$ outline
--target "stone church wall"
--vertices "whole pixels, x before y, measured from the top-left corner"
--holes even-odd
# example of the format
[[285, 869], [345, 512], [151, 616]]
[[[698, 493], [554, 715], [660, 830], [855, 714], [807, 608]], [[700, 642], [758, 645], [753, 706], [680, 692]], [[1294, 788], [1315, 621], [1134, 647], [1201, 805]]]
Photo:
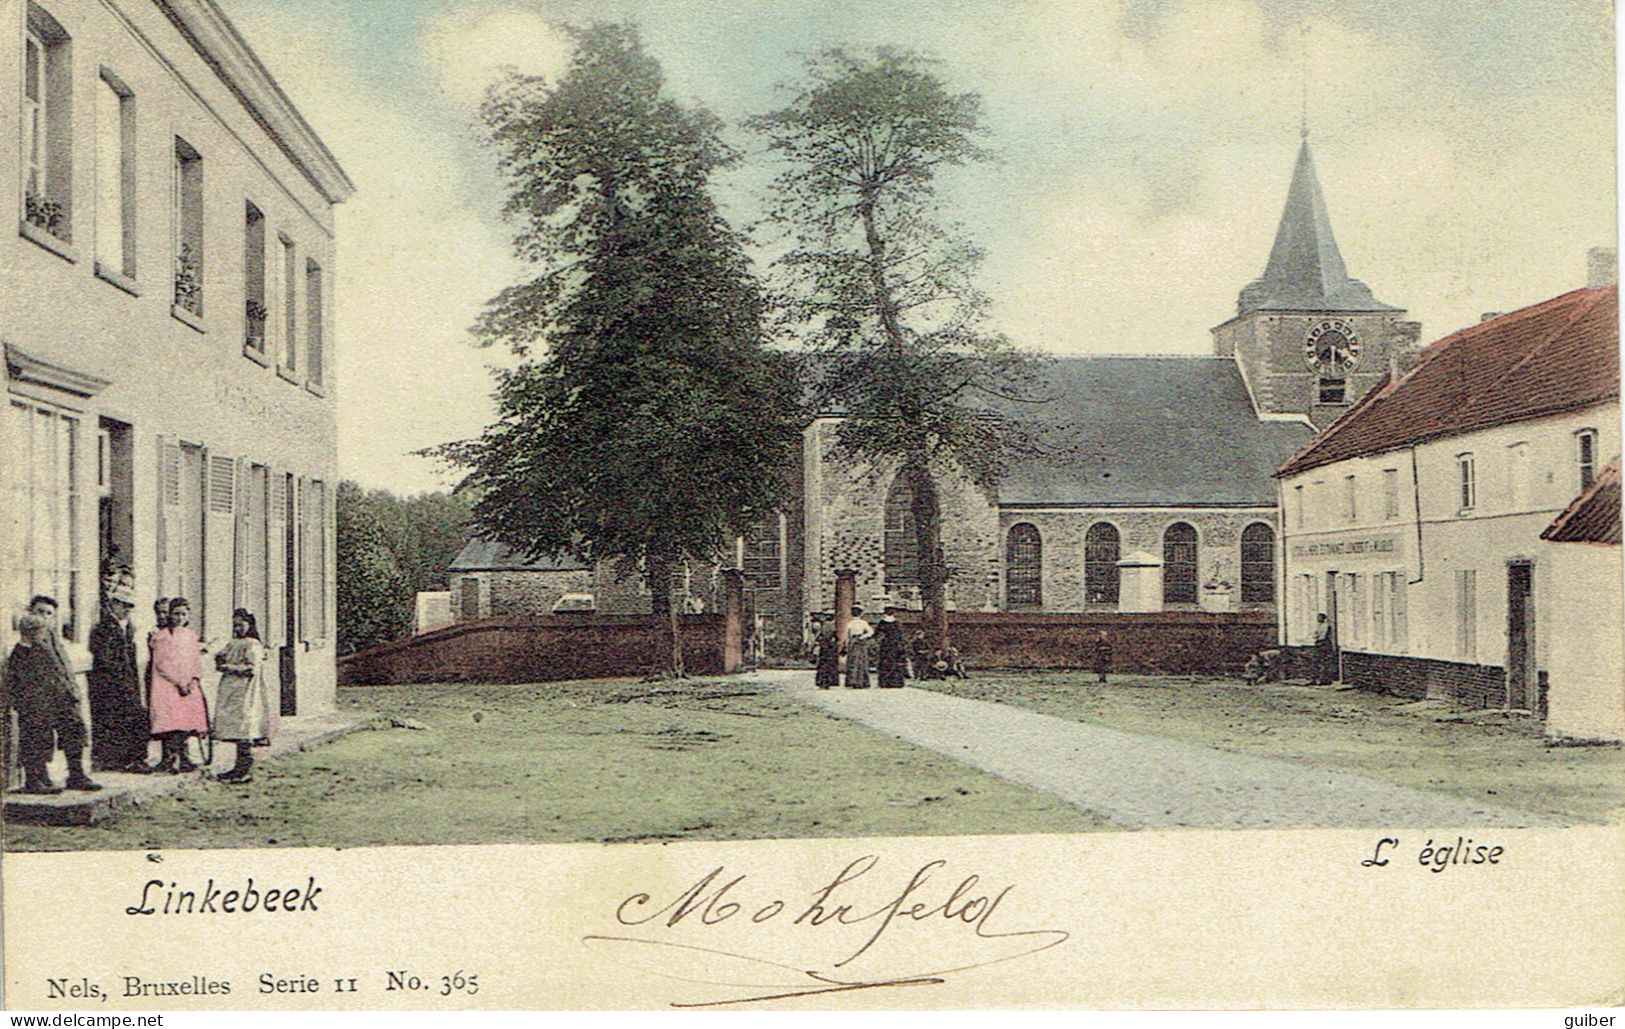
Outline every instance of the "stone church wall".
[[[1002, 571], [1005, 542], [1012, 527], [1023, 522], [1037, 527], [1041, 539], [1042, 605], [1038, 610], [1048, 612], [1072, 612], [1101, 609], [1085, 603], [1085, 539], [1088, 529], [1097, 522], [1105, 521], [1118, 528], [1121, 556], [1140, 550], [1160, 558], [1163, 552], [1163, 535], [1169, 526], [1182, 521], [1196, 528], [1198, 543], [1198, 586], [1216, 577], [1237, 587], [1231, 595], [1239, 609], [1240, 541], [1244, 528], [1257, 521], [1276, 529], [1275, 508], [1235, 509], [1078, 509], [1030, 510], [1008, 509], [1000, 511], [998, 553], [1001, 570], [998, 594], [999, 610], [1007, 609]], [[1275, 605], [1258, 605], [1271, 611]]]
[[[805, 519], [806, 592], [803, 600], [809, 610], [829, 610], [833, 607], [836, 570], [855, 569], [858, 603], [866, 608], [877, 608], [885, 602], [884, 561], [884, 512], [886, 496], [896, 474], [896, 465], [877, 467], [845, 460], [834, 452], [837, 420], [821, 418], [808, 427], [803, 441], [807, 493], [811, 499]], [[937, 470], [943, 527], [943, 545], [950, 576], [945, 593], [951, 609], [980, 611], [996, 603], [999, 565], [997, 508], [991, 498], [956, 470], [946, 467]]]

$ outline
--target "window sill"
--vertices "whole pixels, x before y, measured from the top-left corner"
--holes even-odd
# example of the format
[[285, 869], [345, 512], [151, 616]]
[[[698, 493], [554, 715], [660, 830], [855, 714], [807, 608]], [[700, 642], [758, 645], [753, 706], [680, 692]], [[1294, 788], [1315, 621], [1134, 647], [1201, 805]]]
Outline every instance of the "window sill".
[[243, 355], [263, 367], [269, 367], [271, 363], [270, 359], [261, 349], [257, 348], [245, 341], [243, 349]]
[[77, 255], [71, 244], [36, 226], [30, 222], [24, 220], [19, 222], [19, 234], [59, 257], [71, 263], [77, 263]]
[[97, 260], [93, 265], [93, 271], [96, 276], [132, 296], [138, 298], [141, 294], [140, 289], [135, 280], [121, 273], [107, 267]]
[[315, 396], [325, 398], [326, 394], [325, 387], [318, 382], [307, 381], [303, 384], [306, 390]]
[[278, 376], [286, 381], [296, 385], [300, 384], [300, 380], [296, 374], [295, 370], [279, 363], [277, 367], [277, 372]]
[[206, 333], [206, 326], [201, 316], [184, 307], [172, 303], [171, 308], [172, 317], [200, 333]]

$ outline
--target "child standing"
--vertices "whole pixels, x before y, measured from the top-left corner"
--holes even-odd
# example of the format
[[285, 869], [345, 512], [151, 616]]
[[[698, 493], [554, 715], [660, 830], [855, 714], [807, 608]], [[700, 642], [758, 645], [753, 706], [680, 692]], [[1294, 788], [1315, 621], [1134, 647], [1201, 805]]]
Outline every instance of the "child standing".
[[163, 754], [157, 770], [178, 774], [195, 771], [197, 767], [187, 755], [187, 737], [193, 735], [203, 738], [209, 731], [207, 706], [201, 686], [200, 642], [195, 632], [189, 627], [190, 609], [186, 599], [177, 597], [170, 600], [168, 625], [153, 636], [151, 646], [151, 678], [149, 684], [149, 708], [152, 735], [162, 740]]
[[252, 782], [253, 746], [268, 746], [275, 727], [275, 712], [271, 693], [264, 675], [265, 650], [259, 639], [255, 617], [245, 609], [236, 609], [232, 622], [233, 639], [216, 655], [216, 666], [222, 672], [218, 690], [214, 735], [217, 740], [233, 742], [237, 748], [233, 769], [218, 776], [220, 782], [247, 783]]

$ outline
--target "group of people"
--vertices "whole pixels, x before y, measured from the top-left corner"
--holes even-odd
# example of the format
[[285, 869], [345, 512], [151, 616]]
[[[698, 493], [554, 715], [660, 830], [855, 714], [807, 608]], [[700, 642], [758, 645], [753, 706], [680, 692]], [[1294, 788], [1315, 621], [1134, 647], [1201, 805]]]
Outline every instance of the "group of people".
[[872, 664], [876, 683], [881, 688], [901, 688], [908, 679], [966, 677], [958, 651], [948, 645], [932, 652], [923, 629], [906, 638], [904, 628], [889, 609], [874, 626], [863, 618], [863, 608], [854, 604], [843, 641], [840, 637], [835, 618], [827, 613], [813, 614], [812, 621], [816, 687], [825, 689], [844, 685], [849, 688], [869, 688]]
[[[3, 666], [5, 705], [17, 714], [18, 756], [24, 775], [23, 793], [58, 794], [64, 789], [89, 792], [103, 789], [84, 769], [84, 750], [89, 742], [93, 771], [183, 774], [199, 769], [189, 753], [191, 738], [235, 743], [234, 767], [217, 777], [222, 782], [251, 783], [254, 746], [268, 746], [277, 726], [276, 698], [266, 674], [266, 655], [253, 614], [240, 608], [232, 616], [232, 639], [216, 652], [214, 662], [220, 676], [212, 716], [202, 687], [204, 646], [191, 626], [191, 607], [185, 598], [161, 598], [154, 606], [155, 626], [146, 638], [148, 658], [144, 675], [138, 659], [135, 627], [130, 617], [134, 604], [133, 577], [124, 572], [106, 582], [100, 619], [88, 639], [92, 662], [87, 678], [91, 726], [88, 732], [80, 713], [74, 672], [57, 627], [57, 600], [47, 595], [34, 596], [17, 624], [20, 638]], [[50, 779], [47, 766], [57, 748], [65, 754], [69, 772], [62, 787]], [[162, 754], [156, 764], [148, 764], [149, 743], [158, 739]]]

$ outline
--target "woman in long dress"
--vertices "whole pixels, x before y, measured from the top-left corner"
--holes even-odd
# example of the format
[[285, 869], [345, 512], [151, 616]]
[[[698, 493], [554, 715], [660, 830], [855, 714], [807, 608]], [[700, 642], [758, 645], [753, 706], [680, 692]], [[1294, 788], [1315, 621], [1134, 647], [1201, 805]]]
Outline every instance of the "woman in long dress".
[[190, 609], [186, 599], [177, 597], [170, 602], [168, 626], [153, 636], [151, 646], [151, 679], [149, 683], [149, 708], [152, 735], [161, 739], [163, 750], [157, 770], [178, 774], [197, 770], [186, 751], [187, 736], [205, 737], [209, 731], [207, 706], [202, 691], [201, 647], [196, 633], [189, 627]]
[[216, 666], [221, 672], [216, 702], [214, 735], [217, 740], [235, 743], [236, 752], [234, 768], [218, 777], [220, 782], [247, 783], [252, 781], [253, 746], [268, 746], [275, 730], [276, 712], [264, 672], [265, 649], [260, 641], [254, 616], [245, 609], [236, 609], [232, 622], [233, 638], [216, 656]]
[[840, 648], [832, 619], [819, 618], [816, 623], [815, 634], [815, 687], [822, 689], [840, 686]]
[[889, 613], [883, 616], [877, 629], [878, 652], [877, 671], [878, 685], [882, 688], [900, 688], [904, 686], [907, 670], [907, 652], [902, 626], [893, 615]]
[[869, 688], [869, 658], [870, 640], [874, 633], [872, 626], [861, 617], [862, 609], [854, 604], [852, 611], [852, 617], [847, 624], [846, 667], [845, 685], [849, 688]]

